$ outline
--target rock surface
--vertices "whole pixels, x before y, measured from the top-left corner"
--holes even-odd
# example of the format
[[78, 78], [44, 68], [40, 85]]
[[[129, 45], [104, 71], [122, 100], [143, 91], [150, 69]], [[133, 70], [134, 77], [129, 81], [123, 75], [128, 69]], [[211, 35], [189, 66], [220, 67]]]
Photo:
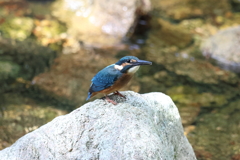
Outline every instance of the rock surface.
[[214, 59], [216, 59], [220, 66], [224, 68], [225, 69], [240, 73], [240, 51], [239, 53], [240, 47], [239, 43], [240, 37], [239, 39], [240, 31], [240, 26], [237, 26], [220, 31], [215, 35], [207, 39], [202, 45], [202, 51], [205, 56], [210, 56]]
[[133, 26], [136, 19], [139, 14], [146, 14], [150, 9], [150, 0], [141, 0], [143, 1], [135, 0], [130, 1], [128, 0], [118, 0], [114, 1], [102, 0], [95, 1], [79, 0], [58, 0], [54, 6], [53, 14], [63, 22], [68, 25], [68, 33], [76, 39], [82, 41], [86, 45], [94, 46], [98, 47], [105, 46], [110, 46], [118, 44], [127, 33], [132, 26]]
[[118, 105], [115, 106], [100, 99], [88, 103], [79, 108], [67, 115], [58, 117], [49, 123], [19, 139], [16, 143], [0, 152], [0, 156], [2, 160], [24, 159], [24, 160], [45, 159], [97, 159], [110, 160], [119, 159], [163, 159], [170, 160], [174, 159], [183, 160], [192, 160], [196, 159], [192, 148], [187, 139], [184, 135], [180, 117], [177, 108], [169, 97], [161, 93], [138, 94], [133, 92], [121, 92], [126, 96], [126, 100], [114, 95], [110, 97], [117, 101]]

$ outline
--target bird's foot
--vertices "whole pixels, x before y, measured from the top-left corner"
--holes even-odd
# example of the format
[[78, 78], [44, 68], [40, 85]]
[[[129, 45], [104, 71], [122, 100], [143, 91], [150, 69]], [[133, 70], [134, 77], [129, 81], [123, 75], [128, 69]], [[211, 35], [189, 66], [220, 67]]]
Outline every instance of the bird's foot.
[[110, 99], [110, 98], [106, 96], [105, 98], [106, 100], [114, 105], [117, 105], [117, 101], [116, 103], [115, 101]]
[[118, 96], [122, 97], [126, 99], [126, 97], [119, 92], [117, 91], [114, 92], [115, 95], [120, 95]]

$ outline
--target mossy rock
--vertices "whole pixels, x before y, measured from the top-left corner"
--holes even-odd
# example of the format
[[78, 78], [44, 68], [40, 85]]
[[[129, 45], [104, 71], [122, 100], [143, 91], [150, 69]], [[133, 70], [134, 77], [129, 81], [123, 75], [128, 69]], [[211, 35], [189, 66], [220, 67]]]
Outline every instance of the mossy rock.
[[52, 50], [47, 47], [44, 47], [37, 44], [33, 41], [29, 39], [30, 40], [19, 41], [7, 39], [0, 38], [0, 54], [1, 60], [9, 61], [10, 62], [15, 63], [21, 68], [19, 72], [21, 73], [21, 77], [22, 77], [29, 80], [34, 76], [46, 70], [50, 65], [53, 60], [56, 56], [56, 53]]
[[57, 20], [49, 19], [45, 19], [43, 20], [35, 20], [35, 24], [36, 26], [34, 30], [33, 31], [34, 36], [37, 38], [37, 42], [38, 42], [44, 46], [49, 46], [51, 49], [59, 51], [62, 47], [63, 41], [61, 37], [61, 34], [66, 32], [67, 28], [66, 27], [63, 23], [58, 22]]
[[[6, 91], [11, 90], [16, 86], [12, 85], [14, 86], [10, 85], [13, 84], [15, 80], [20, 74], [21, 67], [17, 64], [9, 61], [0, 61], [0, 94], [4, 93]], [[18, 89], [20, 87], [19, 85]]]
[[4, 61], [0, 61], [0, 82], [1, 82], [8, 79], [13, 78], [15, 78], [19, 76], [20, 66], [17, 64], [12, 62]]
[[24, 40], [30, 36], [32, 32], [34, 25], [33, 19], [26, 17], [8, 17], [5, 22], [0, 24], [0, 31], [4, 37], [9, 38], [20, 40]]
[[162, 1], [156, 0], [152, 0], [153, 11], [154, 10], [156, 10], [160, 12], [162, 16], [175, 20], [179, 21], [180, 20], [192, 18], [208, 16], [219, 15], [223, 15], [228, 12], [231, 12], [231, 8], [230, 4], [228, 0], [220, 0], [222, 1], [214, 0], [210, 0], [212, 1], [206, 0], [160, 0]]
[[195, 106], [195, 105], [203, 107], [220, 107], [228, 103], [228, 96], [225, 96], [221, 94], [216, 94], [209, 92], [205, 92], [201, 93], [198, 89], [197, 87], [186, 86], [182, 85], [182, 86], [168, 88], [167, 94], [173, 99], [173, 101], [181, 104], [187, 106]]
[[18, 139], [27, 133], [32, 131], [36, 129], [50, 121], [57, 116], [59, 116], [67, 113], [66, 111], [54, 108], [55, 106], [50, 105], [45, 101], [43, 102], [37, 101], [31, 98], [23, 96], [22, 94], [16, 92], [14, 93], [1, 94], [0, 97], [0, 129], [1, 127], [0, 134], [0, 150], [11, 145], [13, 143]]

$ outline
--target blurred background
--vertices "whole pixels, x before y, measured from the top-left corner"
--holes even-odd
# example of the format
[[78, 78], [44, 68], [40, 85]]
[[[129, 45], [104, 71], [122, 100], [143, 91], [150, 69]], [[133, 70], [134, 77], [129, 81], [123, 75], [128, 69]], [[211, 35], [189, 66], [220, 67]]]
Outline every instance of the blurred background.
[[0, 0], [0, 149], [4, 149], [14, 143], [18, 138], [48, 122], [57, 116], [66, 114], [86, 103], [87, 92], [93, 76], [101, 69], [108, 65], [116, 62], [125, 55], [132, 55], [153, 62], [152, 66], [141, 67], [131, 82], [125, 89], [141, 93], [156, 92], [162, 92], [170, 96], [178, 107], [186, 135], [194, 149], [196, 155], [199, 160], [240, 160], [240, 0], [117, 0], [113, 1], [101, 0]]

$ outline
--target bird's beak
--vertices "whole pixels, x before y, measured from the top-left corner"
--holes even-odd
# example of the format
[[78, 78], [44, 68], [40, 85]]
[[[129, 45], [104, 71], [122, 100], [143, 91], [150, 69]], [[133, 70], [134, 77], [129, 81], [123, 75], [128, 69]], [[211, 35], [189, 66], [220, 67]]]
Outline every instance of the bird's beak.
[[130, 63], [135, 66], [144, 65], [152, 65], [152, 62], [143, 60], [138, 60], [135, 62]]

